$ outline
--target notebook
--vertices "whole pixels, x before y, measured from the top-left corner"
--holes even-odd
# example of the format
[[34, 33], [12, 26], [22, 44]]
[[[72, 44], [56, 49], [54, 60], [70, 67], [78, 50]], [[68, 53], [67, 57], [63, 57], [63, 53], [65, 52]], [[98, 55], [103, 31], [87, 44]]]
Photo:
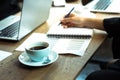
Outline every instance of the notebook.
[[76, 55], [81, 56], [83, 56], [90, 43], [92, 39], [93, 33], [93, 29], [81, 28], [63, 28], [63, 26], [57, 24], [56, 26], [56, 24], [52, 26], [51, 27], [47, 33], [48, 38], [56, 38], [58, 39], [52, 49], [54, 51], [61, 54], [65, 54], [67, 53]]
[[97, 12], [110, 13], [120, 13], [120, 8], [118, 8], [120, 3], [120, 0], [91, 0], [91, 2], [90, 2], [86, 5], [85, 6], [91, 9], [89, 10], [92, 12]]
[[50, 7], [51, 9], [52, 0], [34, 0], [36, 1], [32, 0], [24, 0], [23, 2], [22, 11], [20, 16], [15, 15], [11, 15], [7, 17], [0, 21], [0, 39], [13, 40], [17, 41], [20, 40], [35, 29], [40, 25], [42, 24], [48, 19], [49, 15]]
[[84, 28], [78, 28], [74, 27], [68, 28], [63, 28], [63, 26], [55, 24], [55, 25], [52, 26], [47, 33], [47, 36], [50, 37], [64, 38], [91, 38], [93, 35], [93, 30], [92, 29]]

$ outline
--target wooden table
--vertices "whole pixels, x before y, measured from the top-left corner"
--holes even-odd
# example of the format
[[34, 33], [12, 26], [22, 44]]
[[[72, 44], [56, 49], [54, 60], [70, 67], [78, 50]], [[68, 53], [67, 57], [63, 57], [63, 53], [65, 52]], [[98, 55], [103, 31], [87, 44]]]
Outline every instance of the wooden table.
[[[105, 39], [106, 37], [106, 33], [103, 31], [95, 30], [94, 29], [95, 33], [91, 42], [88, 48], [83, 57], [81, 57], [73, 55], [59, 55], [59, 57], [57, 61], [49, 65], [42, 67], [31, 67], [25, 66], [18, 61], [18, 56], [23, 52], [18, 51], [14, 51], [17, 47], [25, 41], [31, 34], [31, 33], [24, 38], [20, 41], [18, 42], [4, 41], [0, 41], [0, 49], [3, 50], [8, 51], [13, 53], [13, 55], [12, 55], [0, 62], [0, 80], [75, 80], [76, 77], [80, 72], [83, 68], [87, 62], [93, 55], [94, 53], [100, 46]], [[37, 32], [42, 33], [46, 33], [51, 25], [58, 21], [64, 13], [62, 11], [65, 9], [61, 8], [52, 8], [51, 11], [48, 21], [42, 25], [32, 32], [32, 33]], [[101, 17], [101, 14], [97, 14], [97, 16]]]

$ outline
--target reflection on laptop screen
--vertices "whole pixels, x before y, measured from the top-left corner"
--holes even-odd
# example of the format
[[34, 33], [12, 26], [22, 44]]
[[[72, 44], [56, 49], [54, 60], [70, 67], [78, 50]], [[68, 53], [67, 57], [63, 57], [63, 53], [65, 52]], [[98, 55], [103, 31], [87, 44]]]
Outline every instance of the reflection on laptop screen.
[[17, 4], [17, 0], [0, 0], [0, 20], [1, 20], [7, 17], [16, 13], [20, 11], [20, 9], [18, 5]]

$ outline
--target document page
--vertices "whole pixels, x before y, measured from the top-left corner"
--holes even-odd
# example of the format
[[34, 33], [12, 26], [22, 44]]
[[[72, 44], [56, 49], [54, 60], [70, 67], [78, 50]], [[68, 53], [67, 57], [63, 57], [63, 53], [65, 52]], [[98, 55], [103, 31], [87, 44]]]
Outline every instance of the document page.
[[12, 55], [12, 53], [1, 50], [0, 51], [0, 61], [1, 61], [11, 55]]
[[81, 56], [83, 56], [91, 40], [91, 38], [87, 39], [60, 39], [58, 40], [53, 48], [53, 52], [54, 51], [60, 54], [64, 54], [68, 53], [69, 54], [73, 54]]

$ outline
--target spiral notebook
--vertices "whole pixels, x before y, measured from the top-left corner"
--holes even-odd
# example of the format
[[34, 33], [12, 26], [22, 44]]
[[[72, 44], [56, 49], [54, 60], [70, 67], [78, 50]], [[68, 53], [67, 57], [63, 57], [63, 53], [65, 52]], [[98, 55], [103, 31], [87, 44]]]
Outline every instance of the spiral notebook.
[[70, 54], [74, 54], [79, 56], [83, 56], [84, 55], [86, 50], [88, 47], [90, 42], [91, 42], [93, 34], [93, 29], [81, 28], [66, 28], [66, 29], [64, 28], [60, 25], [53, 25], [49, 30], [47, 33], [47, 36], [51, 38], [51, 37], [56, 38], [58, 38], [58, 40], [55, 44], [52, 50], [60, 54], [65, 54], [69, 53]]
[[68, 28], [63, 28], [63, 26], [59, 25], [53, 25], [49, 30], [47, 33], [47, 36], [50, 37], [54, 37], [63, 38], [61, 37], [65, 38], [69, 38], [67, 37], [72, 38], [91, 38], [93, 34], [93, 29], [83, 28], [78, 28], [74, 27]]

